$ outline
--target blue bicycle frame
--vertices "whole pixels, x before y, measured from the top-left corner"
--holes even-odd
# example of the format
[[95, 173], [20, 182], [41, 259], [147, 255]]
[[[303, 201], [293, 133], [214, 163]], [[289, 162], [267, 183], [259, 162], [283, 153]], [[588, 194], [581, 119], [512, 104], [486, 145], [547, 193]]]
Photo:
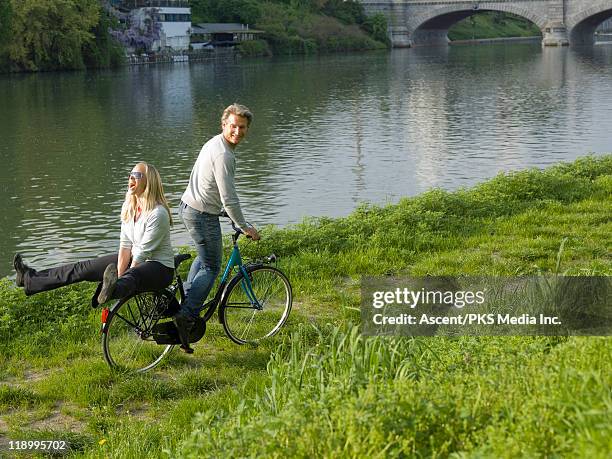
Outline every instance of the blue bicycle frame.
[[[241, 256], [237, 241], [241, 234], [243, 234], [241, 230], [235, 226], [232, 221], [232, 226], [236, 232], [232, 235], [233, 249], [222, 276], [217, 290], [214, 297], [203, 305], [205, 312], [203, 318], [206, 322], [209, 320], [222, 300], [225, 289], [228, 283], [231, 279], [231, 275], [234, 268], [238, 268], [237, 276], [242, 275], [241, 287], [250, 303], [255, 309], [262, 310], [263, 308], [254, 293], [251, 281], [247, 268], [243, 265]], [[182, 284], [182, 280], [179, 283], [180, 295], [184, 301], [185, 296]]]
[[247, 297], [253, 306], [257, 309], [261, 310], [262, 308], [253, 291], [251, 281], [248, 275], [247, 271], [242, 263], [241, 255], [237, 243], [237, 236], [234, 241], [234, 246], [221, 280], [221, 285], [224, 287], [234, 267], [238, 266], [238, 271], [243, 274], [243, 279], [241, 283], [241, 286]]

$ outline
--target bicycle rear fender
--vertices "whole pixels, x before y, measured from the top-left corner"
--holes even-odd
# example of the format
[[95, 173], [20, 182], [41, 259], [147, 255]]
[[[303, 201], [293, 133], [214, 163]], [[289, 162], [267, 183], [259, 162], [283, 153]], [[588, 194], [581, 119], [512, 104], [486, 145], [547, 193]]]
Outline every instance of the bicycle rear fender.
[[128, 298], [123, 298], [118, 300], [109, 308], [103, 308], [102, 313], [101, 322], [102, 320], [102, 327], [101, 332], [106, 334], [107, 329], [108, 319], [113, 316], [115, 312], [124, 302], [129, 300], [132, 296]]

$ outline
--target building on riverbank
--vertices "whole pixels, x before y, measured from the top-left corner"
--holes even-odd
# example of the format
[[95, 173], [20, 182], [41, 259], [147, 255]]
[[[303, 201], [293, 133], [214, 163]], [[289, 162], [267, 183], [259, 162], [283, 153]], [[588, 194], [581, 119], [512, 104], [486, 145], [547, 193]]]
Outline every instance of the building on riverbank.
[[129, 14], [131, 22], [144, 30], [154, 26], [158, 28], [159, 37], [151, 45], [151, 50], [155, 52], [164, 51], [184, 51], [189, 49], [191, 30], [191, 9], [187, 0], [113, 0], [112, 6]]
[[244, 41], [248, 41], [256, 39], [258, 35], [263, 34], [264, 31], [250, 28], [248, 24], [232, 23], [201, 23], [193, 26], [191, 31], [192, 37], [192, 45], [194, 49], [204, 45], [209, 45], [215, 47], [226, 47], [236, 45]]

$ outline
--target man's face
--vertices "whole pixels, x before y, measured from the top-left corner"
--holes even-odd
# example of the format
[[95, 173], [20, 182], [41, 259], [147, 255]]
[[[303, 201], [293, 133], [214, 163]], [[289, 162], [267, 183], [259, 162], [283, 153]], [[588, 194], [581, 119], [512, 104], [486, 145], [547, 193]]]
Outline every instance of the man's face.
[[223, 122], [222, 127], [223, 135], [226, 140], [230, 144], [235, 147], [239, 144], [246, 134], [248, 130], [248, 122], [247, 118], [239, 115], [230, 114], [227, 119]]

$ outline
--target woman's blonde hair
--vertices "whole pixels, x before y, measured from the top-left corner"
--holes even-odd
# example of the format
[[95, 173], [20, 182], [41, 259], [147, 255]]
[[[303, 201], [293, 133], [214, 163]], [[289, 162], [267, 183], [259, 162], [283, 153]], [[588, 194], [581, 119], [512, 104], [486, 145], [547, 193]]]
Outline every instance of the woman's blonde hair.
[[[160, 175], [156, 168], [152, 165], [145, 162], [141, 162], [136, 165], [142, 165], [145, 170], [144, 175], [146, 178], [146, 185], [142, 195], [141, 202], [144, 204], [140, 211], [145, 214], [153, 210], [158, 205], [162, 205], [168, 213], [168, 214], [172, 226], [172, 216], [163, 190], [163, 186]], [[121, 218], [124, 223], [134, 219], [137, 211], [138, 204], [136, 195], [132, 194], [127, 190], [125, 200], [122, 207]]]

